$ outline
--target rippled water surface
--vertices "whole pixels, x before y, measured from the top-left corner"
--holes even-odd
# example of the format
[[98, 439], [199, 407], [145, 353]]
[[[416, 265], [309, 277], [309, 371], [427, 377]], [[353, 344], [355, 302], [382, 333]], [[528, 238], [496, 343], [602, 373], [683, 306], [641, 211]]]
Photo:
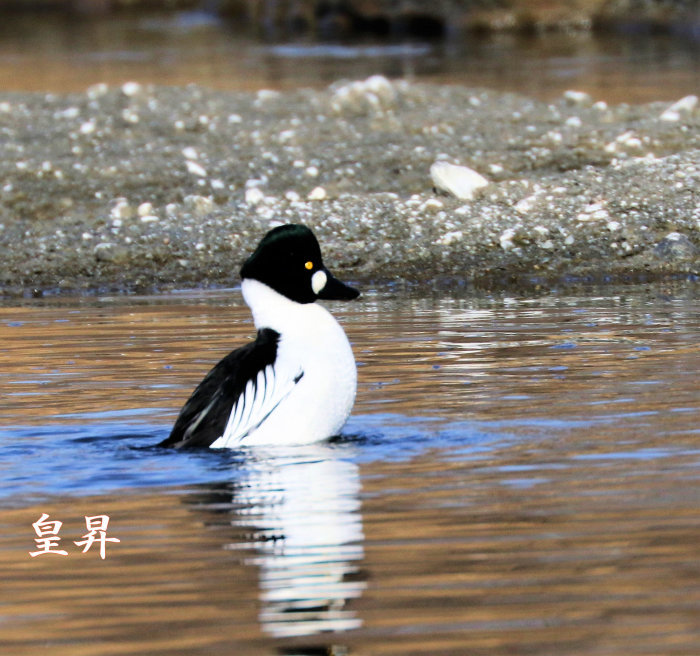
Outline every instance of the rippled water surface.
[[[0, 307], [0, 641], [4, 655], [244, 654], [381, 654], [696, 655], [700, 638], [700, 396], [698, 389], [700, 314], [694, 286], [597, 290], [576, 296], [553, 292], [537, 298], [439, 295], [431, 298], [368, 292], [358, 302], [332, 307], [351, 337], [359, 366], [358, 402], [341, 438], [330, 443], [295, 448], [177, 453], [152, 446], [166, 436], [180, 404], [212, 363], [252, 334], [253, 327], [237, 291], [157, 297], [35, 301]], [[61, 522], [57, 547], [68, 555], [40, 554], [33, 525], [44, 513]], [[110, 517], [104, 561], [97, 543], [82, 553], [87, 516]]]

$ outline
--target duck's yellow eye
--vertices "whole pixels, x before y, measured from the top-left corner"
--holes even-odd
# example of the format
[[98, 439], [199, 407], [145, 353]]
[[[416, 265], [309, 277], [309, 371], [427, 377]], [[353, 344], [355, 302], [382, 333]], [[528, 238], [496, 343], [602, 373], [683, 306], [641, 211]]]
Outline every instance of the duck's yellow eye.
[[306, 269], [309, 270], [313, 269], [313, 265], [314, 266], [312, 261], [307, 261], [304, 266], [305, 266]]

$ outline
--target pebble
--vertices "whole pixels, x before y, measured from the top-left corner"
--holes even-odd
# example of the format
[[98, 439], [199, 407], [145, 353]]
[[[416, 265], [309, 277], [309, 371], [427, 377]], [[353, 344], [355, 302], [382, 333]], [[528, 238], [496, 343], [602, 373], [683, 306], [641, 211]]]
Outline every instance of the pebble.
[[153, 205], [149, 202], [143, 202], [138, 206], [137, 210], [137, 214], [141, 217], [152, 214], [153, 212]]
[[189, 173], [195, 176], [203, 178], [207, 176], [207, 172], [205, 168], [198, 163], [191, 160], [192, 159], [187, 159], [185, 163], [187, 169]]
[[107, 94], [109, 90], [109, 86], [105, 83], [99, 83], [89, 86], [86, 92], [87, 97], [91, 100], [96, 100], [103, 97]]
[[140, 83], [134, 81], [130, 81], [123, 84], [121, 88], [122, 93], [128, 97], [133, 97], [137, 95], [142, 91], [142, 87]]
[[513, 250], [516, 246], [513, 240], [517, 234], [517, 230], [514, 228], [509, 228], [503, 231], [499, 237], [499, 243], [502, 249], [506, 251]]
[[245, 202], [249, 205], [257, 205], [265, 199], [265, 194], [258, 186], [247, 188], [245, 192]]
[[212, 198], [207, 196], [195, 195], [189, 195], [184, 198], [184, 203], [185, 207], [194, 212], [195, 215], [199, 216], [203, 216], [212, 212], [215, 206]]
[[317, 201], [324, 200], [327, 198], [327, 194], [326, 190], [321, 186], [316, 187], [308, 194], [307, 198], [308, 200]]
[[698, 97], [694, 95], [688, 95], [674, 103], [669, 107], [660, 115], [660, 119], [664, 121], [675, 122], [680, 121], [682, 115], [691, 113], [695, 110], [698, 104]]
[[603, 203], [590, 203], [576, 217], [578, 221], [582, 222], [607, 220], [609, 218], [609, 214]]
[[[103, 285], [162, 287], [237, 283], [236, 270], [266, 229], [279, 222], [299, 221], [314, 227], [323, 242], [333, 243], [333, 262], [356, 280], [429, 281], [436, 278], [514, 280], [535, 271], [539, 280], [575, 276], [686, 274], [696, 269], [700, 225], [699, 112], [683, 103], [680, 124], [658, 120], [670, 104], [606, 106], [604, 114], [566, 99], [548, 103], [493, 91], [368, 79], [319, 90], [285, 91], [273, 105], [259, 105], [255, 94], [197, 88], [145, 87], [131, 100], [118, 85], [91, 98], [85, 93], [58, 95], [47, 102], [45, 94], [0, 95], [11, 111], [1, 114], [5, 157], [0, 160], [0, 243], [7, 280], [20, 280], [28, 259], [35, 263], [31, 284], [51, 288], [61, 279], [96, 289]], [[434, 196], [431, 164], [466, 161], [488, 185], [466, 194]], [[329, 107], [341, 86], [358, 93], [359, 110], [345, 105], [339, 114]], [[129, 265], [118, 269], [93, 263], [112, 259], [109, 245], [92, 252], [98, 243], [111, 243]], [[177, 261], [198, 243], [207, 244], [184, 268]], [[138, 130], [121, 119], [125, 106], [139, 114]], [[78, 139], [83, 124], [94, 126], [88, 137]], [[152, 206], [137, 212], [144, 199]]]
[[592, 104], [592, 98], [588, 93], [576, 90], [568, 90], [563, 93], [563, 98], [569, 103], [573, 105], [580, 106], [586, 106]]
[[123, 199], [119, 199], [121, 200], [117, 200], [115, 204], [110, 211], [110, 217], [116, 220], [123, 220], [132, 218], [133, 214], [133, 209], [127, 201]]
[[667, 234], [654, 248], [654, 253], [658, 258], [669, 261], [680, 260], [696, 260], [699, 254], [699, 250], [691, 241], [687, 235], [674, 231]]
[[96, 129], [96, 124], [94, 120], [90, 120], [81, 124], [79, 130], [81, 134], [88, 135], [94, 133]]
[[337, 87], [330, 101], [330, 105], [333, 111], [337, 113], [363, 114], [372, 113], [383, 113], [394, 109], [397, 103], [398, 95], [395, 87], [387, 78], [381, 75], [373, 75], [362, 81], [354, 81]]
[[489, 181], [483, 176], [477, 172], [465, 166], [456, 165], [443, 161], [435, 161], [430, 168], [430, 173], [434, 186], [439, 190], [444, 191], [462, 200], [472, 200], [478, 190], [488, 185]]

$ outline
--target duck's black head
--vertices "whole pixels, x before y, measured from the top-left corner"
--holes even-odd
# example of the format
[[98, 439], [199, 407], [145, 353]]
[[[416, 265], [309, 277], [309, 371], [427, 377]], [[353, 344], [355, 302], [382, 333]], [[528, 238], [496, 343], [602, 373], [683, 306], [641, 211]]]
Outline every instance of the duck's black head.
[[242, 266], [240, 274], [242, 279], [253, 279], [263, 283], [290, 299], [299, 303], [312, 303], [318, 299], [337, 300], [350, 300], [358, 297], [360, 292], [336, 279], [323, 264], [319, 243], [313, 233], [308, 227], [297, 224], [289, 224], [274, 228], [265, 235], [253, 253]]

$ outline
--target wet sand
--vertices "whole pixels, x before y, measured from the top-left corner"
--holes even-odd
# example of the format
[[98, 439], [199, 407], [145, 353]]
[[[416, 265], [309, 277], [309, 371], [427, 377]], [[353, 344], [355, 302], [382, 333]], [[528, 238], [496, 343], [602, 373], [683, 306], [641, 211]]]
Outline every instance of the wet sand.
[[[347, 278], [365, 282], [468, 283], [490, 288], [575, 281], [621, 281], [697, 275], [700, 232], [700, 104], [691, 96], [672, 107], [673, 102], [610, 106], [584, 94], [568, 93], [549, 103], [513, 94], [460, 87], [394, 82], [375, 77], [359, 83], [338, 83], [324, 90], [237, 92], [207, 90], [201, 87], [95, 86], [80, 94], [5, 93], [0, 96], [0, 127], [4, 155], [0, 161], [0, 288], [5, 296], [63, 291], [143, 291], [236, 284], [239, 264], [267, 229], [282, 222], [304, 222], [317, 230], [329, 264]], [[437, 159], [469, 167], [489, 181], [470, 201], [435, 192], [429, 169]]]

